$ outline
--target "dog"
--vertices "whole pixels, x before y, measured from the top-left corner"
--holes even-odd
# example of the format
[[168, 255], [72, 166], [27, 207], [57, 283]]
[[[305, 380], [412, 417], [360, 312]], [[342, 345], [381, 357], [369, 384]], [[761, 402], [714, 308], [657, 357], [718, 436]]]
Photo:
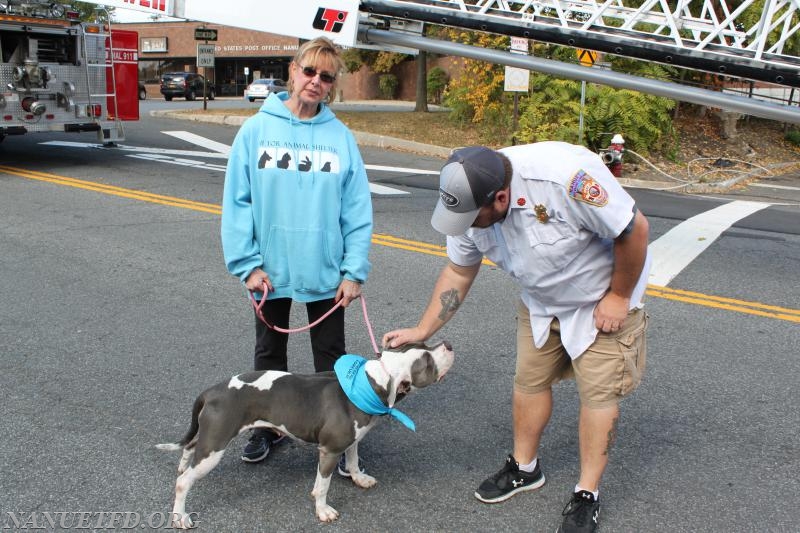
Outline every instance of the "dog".
[[[335, 371], [306, 375], [275, 371], [258, 371], [237, 375], [204, 391], [194, 402], [189, 430], [180, 442], [156, 445], [161, 450], [184, 450], [178, 467], [173, 512], [173, 527], [184, 529], [194, 527], [191, 518], [185, 509], [187, 493], [194, 483], [205, 476], [218, 465], [229, 442], [240, 433], [255, 428], [268, 428], [297, 440], [318, 444], [319, 458], [316, 480], [311, 494], [315, 502], [316, 517], [323, 522], [332, 522], [339, 517], [338, 511], [326, 503], [331, 477], [340, 456], [344, 451], [346, 468], [355, 484], [363, 488], [371, 488], [377, 480], [358, 469], [358, 444], [384, 414], [392, 414], [413, 430], [413, 422], [393, 406], [413, 391], [438, 382], [448, 372], [454, 361], [454, 353], [449, 343], [443, 342], [431, 348], [422, 344], [410, 344], [394, 349], [384, 349], [380, 358], [368, 361], [357, 356], [345, 355], [337, 361]], [[367, 407], [354, 391], [361, 386], [362, 392], [376, 401]]]

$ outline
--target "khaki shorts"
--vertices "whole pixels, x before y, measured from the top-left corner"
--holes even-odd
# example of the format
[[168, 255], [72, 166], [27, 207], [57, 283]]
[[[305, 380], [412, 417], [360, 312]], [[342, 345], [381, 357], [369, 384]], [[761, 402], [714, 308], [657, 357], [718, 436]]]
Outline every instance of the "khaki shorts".
[[552, 385], [564, 379], [575, 378], [582, 406], [601, 408], [615, 405], [638, 386], [645, 370], [646, 354], [646, 333], [648, 317], [644, 310], [636, 309], [629, 313], [623, 329], [614, 333], [599, 332], [594, 343], [577, 359], [572, 360], [561, 343], [559, 321], [553, 318], [549, 336], [542, 348], [536, 348], [533, 341], [529, 312], [521, 299], [517, 305], [517, 358], [514, 382], [515, 391], [531, 394], [550, 389]]

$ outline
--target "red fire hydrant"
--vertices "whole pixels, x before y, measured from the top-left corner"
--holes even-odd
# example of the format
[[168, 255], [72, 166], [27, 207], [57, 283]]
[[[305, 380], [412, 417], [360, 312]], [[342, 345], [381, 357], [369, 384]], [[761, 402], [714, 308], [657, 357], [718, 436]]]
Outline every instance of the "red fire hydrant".
[[624, 147], [625, 141], [621, 134], [615, 134], [611, 140], [609, 147], [602, 152], [601, 155], [603, 161], [615, 177], [621, 177], [622, 173], [622, 159], [625, 148]]

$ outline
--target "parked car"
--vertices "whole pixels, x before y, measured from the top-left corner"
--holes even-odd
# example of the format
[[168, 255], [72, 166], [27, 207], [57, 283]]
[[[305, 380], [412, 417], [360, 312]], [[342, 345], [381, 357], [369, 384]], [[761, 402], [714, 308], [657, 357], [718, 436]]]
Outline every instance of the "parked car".
[[[175, 73], [166, 73], [161, 76], [160, 91], [166, 101], [171, 101], [173, 97], [183, 97], [187, 100], [195, 100], [198, 96], [203, 97], [204, 77], [198, 74], [186, 72], [177, 72]], [[209, 80], [206, 84], [206, 95], [209, 100], [214, 100], [216, 92], [215, 86]]]
[[142, 82], [138, 82], [138, 99], [141, 100], [145, 100], [147, 96], [147, 92], [145, 86]]
[[272, 93], [287, 91], [287, 86], [285, 81], [273, 78], [264, 78], [255, 80], [245, 89], [245, 96], [251, 103], [257, 99], [265, 99]]

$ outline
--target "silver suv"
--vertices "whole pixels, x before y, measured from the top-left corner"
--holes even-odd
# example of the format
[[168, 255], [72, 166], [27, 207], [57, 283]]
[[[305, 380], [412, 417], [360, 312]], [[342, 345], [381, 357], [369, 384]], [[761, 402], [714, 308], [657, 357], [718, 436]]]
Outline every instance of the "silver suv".
[[245, 94], [246, 97], [251, 103], [257, 99], [265, 99], [272, 93], [282, 92], [287, 90], [287, 85], [283, 80], [272, 78], [255, 79], [246, 89]]

